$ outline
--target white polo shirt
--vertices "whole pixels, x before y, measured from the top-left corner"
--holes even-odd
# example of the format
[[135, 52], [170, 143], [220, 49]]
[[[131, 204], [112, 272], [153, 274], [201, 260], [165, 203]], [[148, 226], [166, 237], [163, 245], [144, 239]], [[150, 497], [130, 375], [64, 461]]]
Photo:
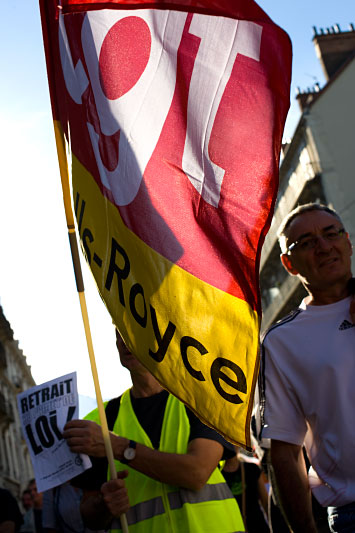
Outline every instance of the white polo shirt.
[[261, 372], [262, 391], [264, 406], [264, 419], [262, 437], [279, 440], [299, 445], [304, 443], [312, 466], [309, 473], [310, 485], [314, 495], [323, 506], [340, 506], [355, 501], [355, 327], [351, 321], [349, 311], [351, 296], [334, 304], [322, 306], [307, 306], [303, 301], [298, 311], [271, 328], [265, 337], [263, 344]]

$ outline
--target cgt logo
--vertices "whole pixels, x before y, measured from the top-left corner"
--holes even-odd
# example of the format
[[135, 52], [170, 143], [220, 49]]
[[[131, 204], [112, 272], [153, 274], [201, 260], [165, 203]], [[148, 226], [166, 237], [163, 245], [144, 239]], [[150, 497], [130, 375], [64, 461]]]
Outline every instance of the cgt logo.
[[[218, 208], [225, 169], [210, 157], [213, 138], [219, 132], [212, 132], [217, 112], [238, 53], [259, 62], [262, 27], [252, 22], [197, 14], [154, 10], [136, 10], [134, 16], [122, 10], [102, 10], [86, 14], [81, 28], [81, 44], [84, 55], [74, 63], [71, 54], [63, 16], [59, 19], [59, 43], [62, 68], [67, 90], [76, 104], [82, 104], [82, 97], [87, 88], [91, 86], [98, 119], [97, 124], [86, 123], [102, 184], [111, 192], [117, 206], [129, 205], [137, 195], [146, 167], [156, 147], [176, 91], [187, 92], [187, 111], [185, 116], [177, 121], [177, 127], [184, 127], [185, 141], [181, 158], [182, 169], [194, 187], [207, 203]], [[102, 145], [109, 140], [117, 145], [118, 159], [115, 168], [108, 168], [102, 157]], [[178, 57], [191, 65], [191, 74], [188, 79], [178, 75]], [[195, 39], [195, 49], [186, 47], [186, 37]], [[185, 40], [185, 53], [179, 57], [178, 52]]]

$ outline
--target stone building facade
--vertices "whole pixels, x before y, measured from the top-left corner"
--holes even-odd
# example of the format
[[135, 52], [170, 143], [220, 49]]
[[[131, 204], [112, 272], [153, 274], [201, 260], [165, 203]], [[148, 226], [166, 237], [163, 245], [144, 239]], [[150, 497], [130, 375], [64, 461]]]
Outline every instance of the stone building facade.
[[19, 499], [29, 480], [34, 477], [28, 449], [22, 434], [17, 407], [17, 394], [35, 385], [30, 368], [22, 351], [18, 345], [18, 341], [14, 340], [13, 332], [0, 306], [0, 487], [9, 489], [13, 495]]
[[[335, 209], [340, 215], [353, 243], [355, 242], [355, 174], [354, 170], [355, 146], [355, 107], [354, 103], [355, 87], [355, 28], [351, 23], [349, 31], [342, 31], [338, 25], [330, 29], [317, 31], [315, 27], [313, 41], [327, 81], [322, 89], [317, 83], [311, 90], [300, 92], [297, 97], [302, 113], [291, 142], [283, 147], [283, 156], [280, 168], [280, 185], [273, 220], [262, 251], [260, 270], [260, 283], [262, 296], [263, 314], [262, 331], [297, 307], [306, 293], [297, 277], [289, 276], [283, 268], [280, 261], [280, 251], [277, 239], [277, 231], [284, 217], [298, 205], [310, 202], [324, 203]], [[352, 266], [355, 274], [355, 259], [353, 255]]]

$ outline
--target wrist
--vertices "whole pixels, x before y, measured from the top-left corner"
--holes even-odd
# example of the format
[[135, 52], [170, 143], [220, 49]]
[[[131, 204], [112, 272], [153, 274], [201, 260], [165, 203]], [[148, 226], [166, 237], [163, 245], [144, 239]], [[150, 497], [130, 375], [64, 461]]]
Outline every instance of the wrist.
[[83, 499], [80, 505], [80, 510], [85, 526], [91, 530], [95, 530], [110, 529], [112, 522], [114, 517], [107, 507], [101, 492], [97, 492], [97, 493], [87, 498]]
[[123, 457], [121, 459], [121, 463], [128, 465], [135, 459], [136, 455], [136, 448], [137, 444], [134, 440], [130, 440], [128, 446], [124, 449], [123, 453]]
[[111, 513], [106, 504], [104, 500], [103, 494], [100, 492], [98, 496], [98, 499], [97, 508], [99, 511], [99, 513], [102, 518], [102, 525], [99, 527], [104, 527], [104, 529], [109, 529], [114, 518], [113, 514]]
[[127, 438], [121, 437], [116, 436], [114, 441], [113, 448], [113, 454], [115, 459], [120, 461], [123, 457], [124, 450], [128, 447], [130, 441]]

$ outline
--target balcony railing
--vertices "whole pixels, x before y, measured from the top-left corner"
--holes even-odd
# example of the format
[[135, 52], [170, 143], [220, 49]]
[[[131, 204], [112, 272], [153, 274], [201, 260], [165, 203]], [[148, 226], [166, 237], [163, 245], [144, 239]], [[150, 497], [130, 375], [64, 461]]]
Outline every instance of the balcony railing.
[[13, 422], [14, 420], [14, 416], [13, 409], [11, 403], [7, 401], [2, 393], [0, 393], [0, 422]]
[[0, 369], [5, 369], [7, 365], [5, 350], [1, 342], [0, 343]]
[[279, 200], [276, 207], [271, 225], [263, 246], [261, 258], [260, 269], [262, 269], [277, 239], [277, 231], [286, 215], [294, 208], [301, 194], [307, 183], [318, 175], [320, 170], [318, 162], [304, 161], [306, 148], [301, 151], [300, 161], [295, 170], [291, 175], [284, 190], [279, 190]]

